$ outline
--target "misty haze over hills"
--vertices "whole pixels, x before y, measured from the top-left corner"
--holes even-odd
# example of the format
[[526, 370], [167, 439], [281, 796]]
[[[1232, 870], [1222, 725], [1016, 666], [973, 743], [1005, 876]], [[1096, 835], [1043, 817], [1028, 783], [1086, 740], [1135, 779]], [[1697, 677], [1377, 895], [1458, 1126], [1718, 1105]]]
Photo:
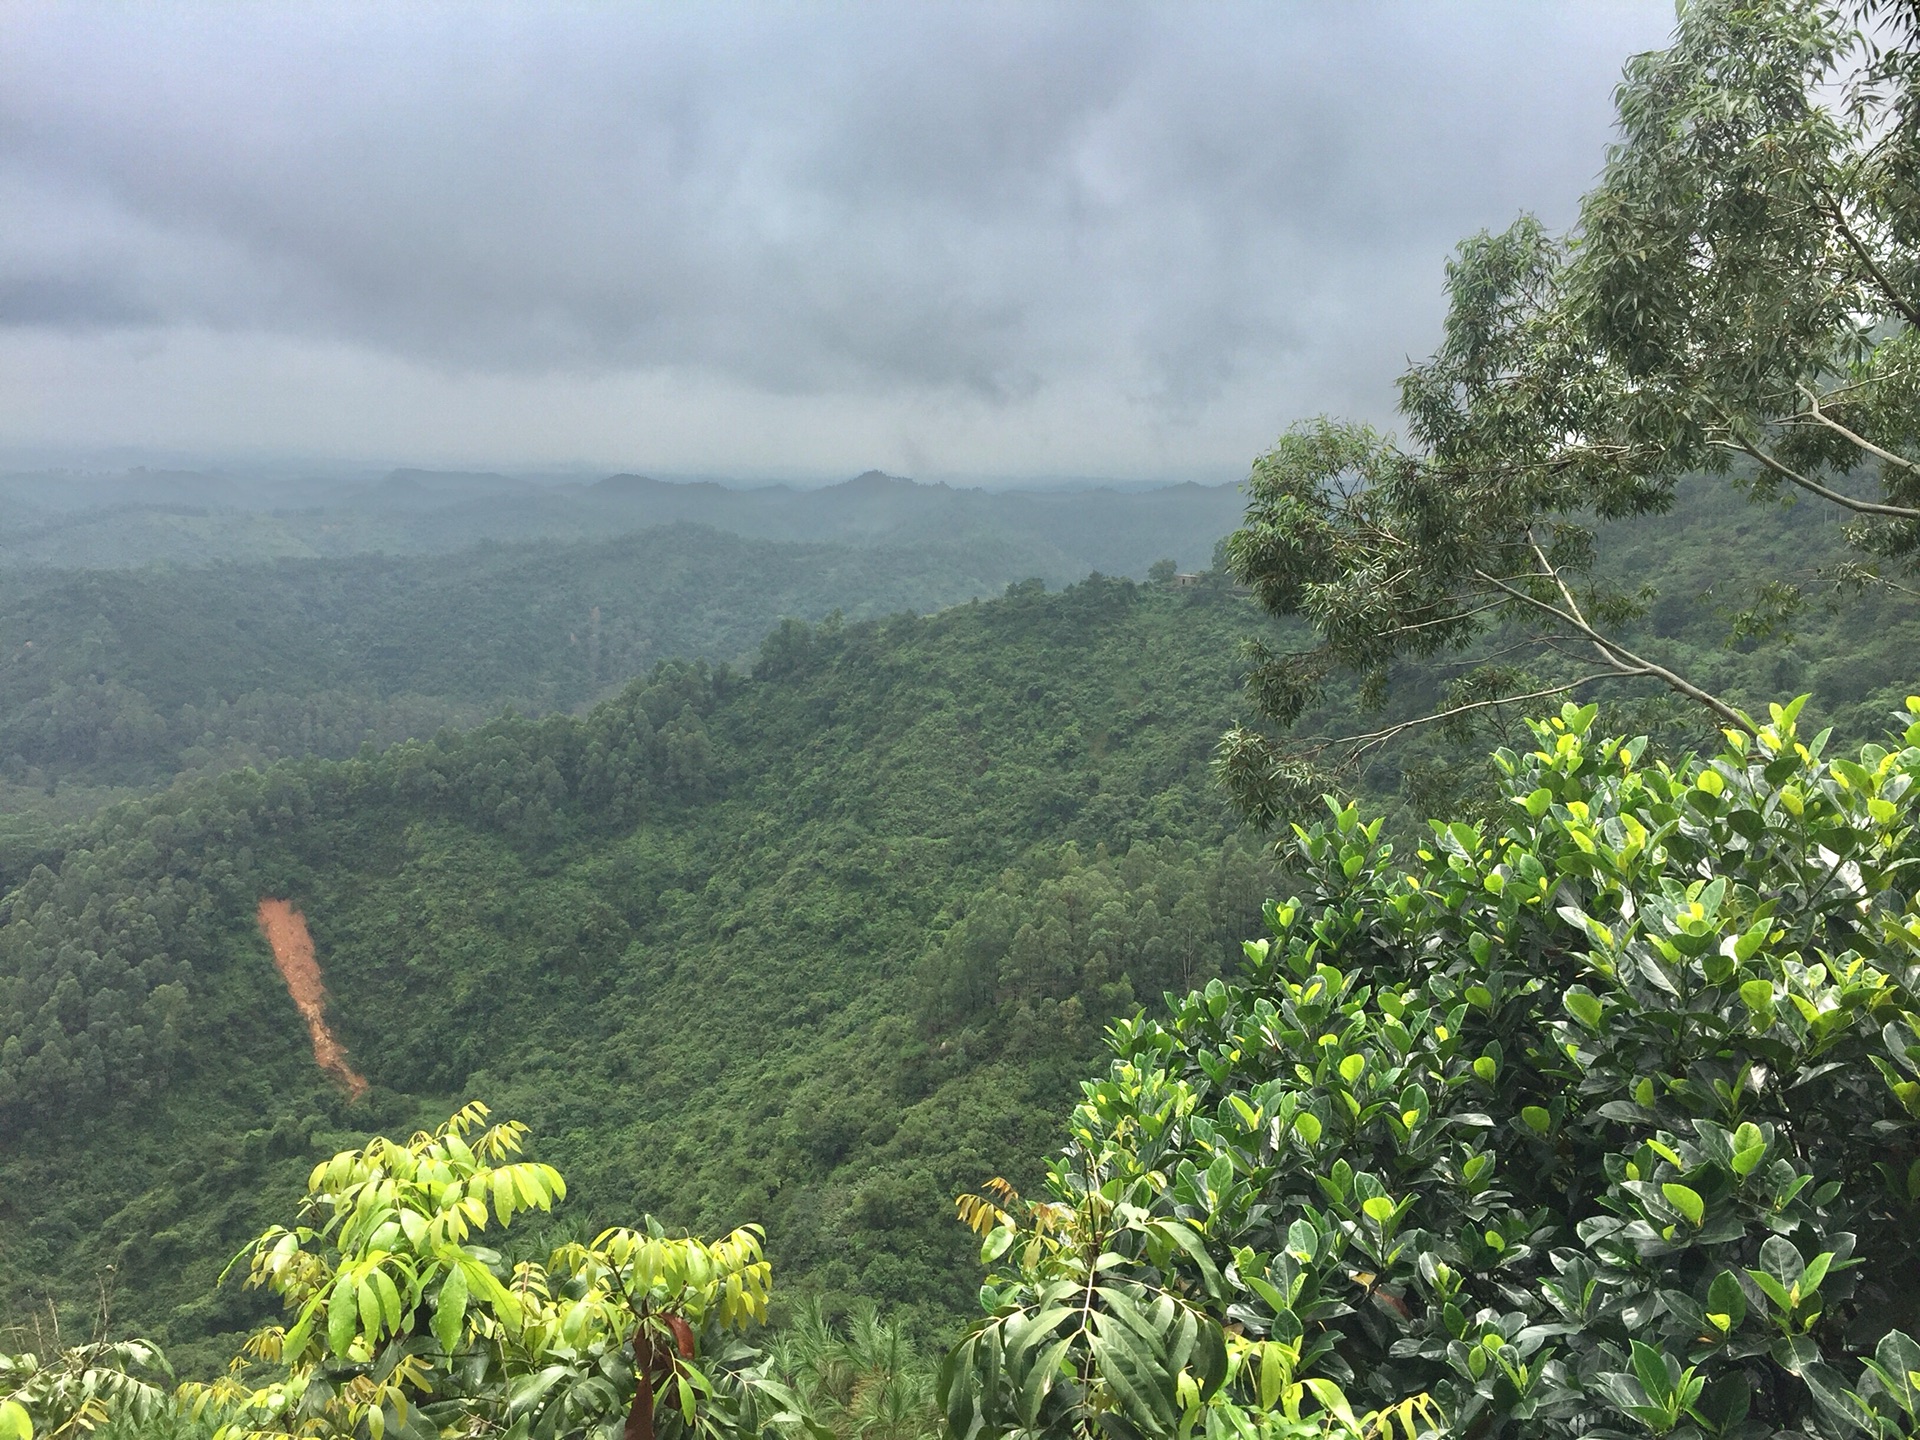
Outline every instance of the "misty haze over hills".
[[750, 665], [765, 636], [784, 620], [856, 622], [937, 611], [1029, 581], [1065, 586], [1094, 573], [1141, 578], [1157, 560], [1202, 569], [1240, 514], [1238, 485], [992, 491], [914, 482], [875, 471], [822, 487], [661, 480], [632, 473], [581, 479], [401, 468], [378, 478], [306, 480], [174, 470], [0, 475], [0, 839], [176, 779], [299, 756], [338, 757], [483, 721], [509, 707], [530, 715], [580, 709], [670, 659]]
[[873, 544], [996, 539], [1025, 547], [1029, 574], [1060, 584], [1094, 571], [1138, 576], [1163, 556], [1193, 568], [1206, 565], [1215, 542], [1236, 524], [1241, 502], [1238, 485], [1098, 486], [1085, 481], [1046, 490], [989, 490], [920, 483], [871, 471], [838, 484], [809, 488], [781, 484], [745, 487], [713, 481], [664, 481], [636, 474], [554, 481], [491, 473], [400, 469], [372, 482], [274, 479], [183, 471], [136, 471], [112, 476], [45, 472], [0, 476], [0, 566], [83, 568], [379, 553], [440, 553], [484, 541], [599, 539], [685, 521], [752, 538]]

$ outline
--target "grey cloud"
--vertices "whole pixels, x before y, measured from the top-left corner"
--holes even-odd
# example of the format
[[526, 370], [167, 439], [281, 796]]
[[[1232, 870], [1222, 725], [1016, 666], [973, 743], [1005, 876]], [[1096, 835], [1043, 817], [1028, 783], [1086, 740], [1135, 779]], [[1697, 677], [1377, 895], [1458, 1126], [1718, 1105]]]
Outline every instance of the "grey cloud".
[[1530, 205], [1561, 221], [1601, 157], [1613, 81], [1627, 53], [1659, 42], [1672, 12], [1650, 4], [1103, 5], [1011, 3], [716, 7], [16, 7], [0, 20], [0, 203], [0, 311], [0, 328], [197, 327], [346, 343], [444, 369], [502, 374], [687, 369], [775, 395], [849, 396], [949, 390], [997, 402], [1022, 401], [1068, 381], [1177, 411], [1204, 405], [1246, 377], [1305, 370], [1373, 405], [1437, 315], [1440, 266], [1455, 240]]

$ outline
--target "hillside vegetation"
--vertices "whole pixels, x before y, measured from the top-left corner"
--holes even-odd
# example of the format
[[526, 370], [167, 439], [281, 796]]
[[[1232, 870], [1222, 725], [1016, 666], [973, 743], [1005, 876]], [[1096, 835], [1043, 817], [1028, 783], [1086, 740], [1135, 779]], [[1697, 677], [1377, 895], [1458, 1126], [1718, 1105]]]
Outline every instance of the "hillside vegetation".
[[[8, 1138], [0, 1221], [11, 1307], [51, 1292], [77, 1303], [112, 1265], [125, 1319], [200, 1357], [202, 1341], [256, 1318], [240, 1294], [211, 1285], [219, 1264], [317, 1152], [371, 1128], [404, 1129], [475, 1093], [535, 1125], [577, 1186], [576, 1224], [637, 1207], [706, 1231], [760, 1219], [774, 1255], [801, 1289], [881, 1300], [937, 1328], [964, 1309], [974, 1273], [946, 1200], [988, 1174], [1031, 1175], [1109, 1018], [1220, 973], [1280, 882], [1252, 839], [1236, 829], [1206, 772], [1213, 743], [1236, 714], [1239, 645], [1274, 628], [1253, 603], [1218, 587], [1178, 591], [1098, 579], [1052, 595], [1036, 583], [928, 618], [778, 626], [748, 669], [670, 662], [579, 718], [509, 719], [343, 762], [281, 762], [120, 807], [23, 857], [0, 915], [0, 1099]], [[1863, 729], [1876, 696], [1899, 683], [1915, 615], [1882, 598], [1864, 635], [1857, 615], [1815, 613], [1791, 645], [1725, 649], [1726, 620], [1704, 593], [1743, 545], [1818, 557], [1794, 512], [1742, 511], [1735, 526], [1706, 502], [1702, 515], [1623, 534], [1628, 554], [1680, 594], [1644, 621], [1653, 639], [1722, 667], [1736, 693], [1834, 662], [1822, 647], [1846, 645]], [[288, 899], [308, 916], [333, 998], [332, 1020], [374, 1092], [352, 1108], [322, 1078], [252, 917], [262, 895]], [[1400, 772], [1388, 761], [1371, 778], [1389, 795]]]
[[152, 784], [187, 770], [305, 755], [345, 757], [369, 741], [381, 747], [452, 724], [474, 724], [511, 706], [527, 714], [580, 708], [668, 658], [741, 659], [786, 615], [815, 621], [838, 609], [850, 620], [934, 610], [991, 592], [1030, 574], [1031, 554], [1010, 543], [874, 547], [758, 541], [687, 524], [602, 541], [483, 546], [446, 557], [371, 556], [138, 570], [16, 573], [0, 580], [0, 629], [9, 643], [0, 661], [0, 770], [17, 783]]
[[[574, 1181], [578, 1223], [644, 1208], [677, 1225], [767, 1224], [771, 1251], [801, 1287], [878, 1298], [941, 1325], [967, 1303], [974, 1273], [947, 1198], [988, 1172], [1030, 1173], [1111, 1016], [1228, 964], [1273, 883], [1253, 844], [1237, 839], [1206, 774], [1209, 748], [1235, 708], [1235, 643], [1262, 623], [1248, 600], [1094, 580], [1057, 595], [1035, 586], [929, 618], [776, 629], [749, 675], [696, 663], [670, 663], [582, 718], [510, 719], [365, 758], [241, 772], [108, 812], [7, 896], [0, 932], [0, 1115], [5, 1127], [0, 1242], [11, 1309], [49, 1293], [82, 1305], [111, 1265], [121, 1322], [154, 1332], [190, 1361], [219, 1353], [192, 1343], [245, 1325], [255, 1302], [212, 1284], [221, 1264], [321, 1151], [368, 1127], [404, 1128], [473, 1093], [536, 1124]], [[374, 1092], [353, 1108], [323, 1079], [253, 921], [260, 896], [288, 898], [307, 915], [332, 997], [331, 1019]]]

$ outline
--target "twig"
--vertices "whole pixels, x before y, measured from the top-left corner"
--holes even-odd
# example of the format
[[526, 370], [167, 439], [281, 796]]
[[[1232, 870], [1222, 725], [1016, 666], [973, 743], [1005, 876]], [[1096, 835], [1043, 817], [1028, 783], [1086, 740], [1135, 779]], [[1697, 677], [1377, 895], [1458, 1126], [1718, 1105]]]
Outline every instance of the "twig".
[[1349, 764], [1368, 751], [1414, 728], [1493, 706], [1522, 703], [1562, 693], [1601, 679], [1619, 678], [1620, 671], [1611, 670], [1591, 674], [1568, 682], [1525, 694], [1490, 698], [1459, 705], [1448, 710], [1417, 717], [1369, 734], [1345, 737], [1336, 743], [1355, 747], [1349, 753]]
[[1794, 471], [1773, 457], [1746, 441], [1711, 441], [1717, 447], [1746, 453], [1768, 469], [1797, 486], [1854, 512], [1900, 519], [1920, 519], [1920, 510], [1855, 499], [1833, 490]]
[[1587, 639], [1616, 673], [1628, 676], [1653, 676], [1671, 688], [1708, 708], [1728, 724], [1750, 735], [1755, 733], [1754, 723], [1738, 710], [1669, 669], [1641, 656], [1603, 635], [1584, 621], [1477, 568], [1473, 573], [1521, 603], [1545, 612], [1573, 628]]
[[1859, 258], [1887, 300], [1903, 315], [1910, 325], [1920, 327], [1920, 311], [1899, 294], [1860, 238], [1856, 235], [1837, 201], [1823, 187], [1822, 191], [1829, 217], [1848, 244]]
[[1504, 602], [1495, 601], [1469, 611], [1440, 616], [1433, 619], [1396, 627], [1394, 634], [1409, 634], [1432, 626], [1456, 623], [1472, 619], [1480, 615], [1496, 609]]
[[1913, 461], [1886, 450], [1852, 431], [1827, 415], [1821, 407], [1818, 396], [1804, 385], [1796, 387], [1807, 402], [1809, 408], [1808, 413], [1815, 421], [1839, 434], [1860, 448], [1890, 463], [1910, 471], [1920, 469]]

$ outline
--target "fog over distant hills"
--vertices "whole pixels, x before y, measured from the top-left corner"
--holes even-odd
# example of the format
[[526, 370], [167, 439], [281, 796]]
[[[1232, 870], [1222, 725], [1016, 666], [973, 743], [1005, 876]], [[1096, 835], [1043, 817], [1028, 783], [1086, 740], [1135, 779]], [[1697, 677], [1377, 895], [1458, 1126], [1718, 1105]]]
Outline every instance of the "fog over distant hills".
[[1059, 582], [1094, 572], [1139, 575], [1159, 557], [1201, 567], [1241, 513], [1239, 486], [1183, 484], [1152, 487], [1072, 480], [1048, 488], [992, 490], [910, 480], [873, 471], [827, 486], [755, 485], [620, 474], [589, 480], [400, 468], [378, 478], [299, 479], [175, 470], [135, 470], [112, 475], [47, 471], [0, 475], [0, 565], [77, 568], [379, 553], [438, 553], [485, 541], [603, 538], [686, 521], [753, 538], [877, 544], [994, 539], [1030, 549], [1033, 574]]

